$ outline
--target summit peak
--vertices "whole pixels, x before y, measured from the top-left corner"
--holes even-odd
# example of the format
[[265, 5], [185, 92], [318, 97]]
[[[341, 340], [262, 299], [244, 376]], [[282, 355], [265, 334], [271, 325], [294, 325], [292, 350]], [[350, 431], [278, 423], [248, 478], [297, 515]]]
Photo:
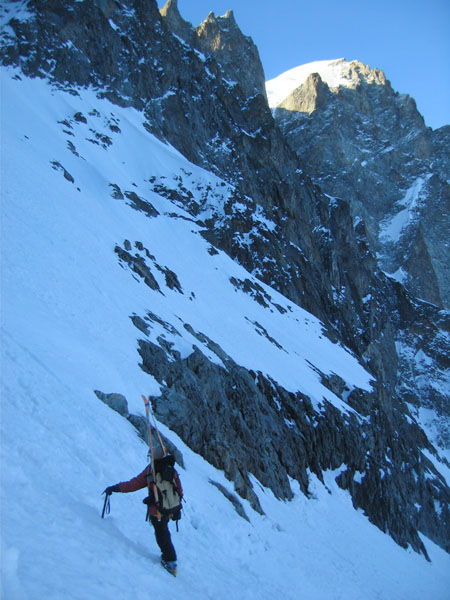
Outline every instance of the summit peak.
[[234, 15], [233, 10], [228, 9], [224, 15], [222, 16], [217, 15], [212, 11], [209, 12], [204, 22], [210, 23], [214, 23], [218, 25], [224, 25], [228, 26], [229, 24], [237, 26]]
[[171, 31], [189, 43], [193, 38], [193, 28], [191, 24], [183, 19], [179, 11], [178, 4], [178, 0], [167, 0], [166, 4], [159, 11], [161, 16]]
[[327, 84], [330, 89], [336, 89], [340, 87], [349, 87], [353, 88], [360, 84], [364, 81], [370, 84], [386, 85], [387, 81], [383, 72], [378, 69], [371, 69], [371, 67], [357, 60], [349, 61], [344, 58], [316, 61], [301, 65], [291, 69], [271, 80], [266, 82], [266, 87], [269, 103], [272, 108], [277, 106], [297, 88], [304, 84], [311, 74], [316, 73], [319, 75], [323, 82]]

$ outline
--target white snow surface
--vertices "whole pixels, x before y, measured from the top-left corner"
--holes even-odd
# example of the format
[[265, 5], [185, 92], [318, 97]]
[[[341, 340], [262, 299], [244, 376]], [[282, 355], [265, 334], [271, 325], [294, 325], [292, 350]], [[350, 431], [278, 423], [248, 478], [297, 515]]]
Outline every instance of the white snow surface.
[[396, 203], [398, 210], [394, 215], [387, 218], [380, 226], [380, 239], [385, 242], [397, 243], [405, 231], [413, 222], [421, 208], [420, 204], [422, 191], [428, 180], [431, 178], [432, 174], [428, 174], [424, 177], [418, 177], [406, 192], [403, 198]]
[[348, 68], [349, 62], [343, 58], [338, 59], [317, 61], [295, 67], [266, 82], [266, 89], [269, 105], [273, 109], [277, 106], [298, 87], [303, 84], [312, 73], [318, 73], [324, 82], [326, 82], [330, 88], [336, 88], [342, 86], [347, 87], [354, 83], [348, 74]]
[[[186, 467], [180, 471], [187, 501], [179, 533], [172, 533], [179, 560], [179, 576], [175, 579], [162, 570], [151, 527], [144, 520], [143, 492], [112, 495], [110, 516], [100, 519], [104, 487], [138, 474], [145, 465], [147, 450], [131, 424], [98, 400], [93, 389], [125, 394], [131, 413], [142, 414], [141, 393], [158, 395], [159, 384], [140, 369], [136, 340], [146, 336], [133, 326], [130, 315], [145, 317], [149, 310], [173, 328], [149, 322], [151, 342], [162, 336], [186, 357], [195, 346], [220, 365], [220, 359], [182, 326], [188, 324], [217, 342], [237, 363], [268, 375], [290, 390], [308, 393], [318, 411], [325, 398], [344, 411], [351, 408], [321, 385], [316, 369], [340, 375], [350, 387], [370, 388], [371, 379], [350, 353], [326, 339], [321, 322], [264, 285], [274, 304], [267, 309], [229, 283], [231, 278], [253, 280], [252, 276], [223, 253], [211, 255], [200, 228], [182, 208], [153, 192], [147, 180], [153, 175], [171, 181], [189, 171], [194, 196], [207, 187], [230, 192], [217, 177], [187, 162], [178, 152], [146, 132], [141, 114], [97, 98], [94, 90], [80, 90], [77, 96], [50, 87], [45, 81], [14, 77], [14, 70], [2, 70], [1, 255], [1, 597], [8, 600], [84, 600], [117, 598], [128, 600], [167, 597], [187, 600], [272, 598], [320, 600], [445, 600], [450, 588], [450, 556], [424, 538], [432, 563], [410, 550], [403, 550], [352, 507], [351, 497], [335, 484], [336, 472], [327, 474], [325, 486], [311, 474], [312, 499], [307, 499], [292, 481], [294, 500], [281, 503], [254, 478], [254, 487], [266, 515], [261, 517], [242, 501], [251, 522], [242, 519], [210, 479], [233, 491], [232, 484], [161, 424], [160, 429], [182, 450]], [[136, 241], [141, 242], [162, 268], [168, 267], [177, 274], [183, 293], [167, 288], [162, 272], [151, 269], [162, 291], [151, 290], [139, 277], [119, 264], [114, 248], [129, 239], [137, 255]], [[138, 194], [160, 211], [153, 219], [112, 197], [110, 183]], [[100, 135], [108, 135], [112, 143], [103, 148]], [[277, 346], [261, 333], [261, 326], [278, 342]], [[88, 123], [73, 120], [76, 112], [82, 112]], [[280, 314], [274, 303], [288, 311]], [[121, 131], [109, 129], [112, 121]]]

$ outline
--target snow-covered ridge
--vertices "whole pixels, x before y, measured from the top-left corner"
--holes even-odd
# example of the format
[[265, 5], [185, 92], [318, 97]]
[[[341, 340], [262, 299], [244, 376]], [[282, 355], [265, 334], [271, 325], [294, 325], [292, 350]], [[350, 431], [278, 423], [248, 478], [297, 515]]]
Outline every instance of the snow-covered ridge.
[[266, 82], [266, 88], [269, 105], [272, 109], [277, 106], [298, 87], [303, 84], [312, 73], [318, 73], [323, 81], [332, 89], [340, 87], [353, 87], [360, 77], [355, 77], [355, 70], [361, 67], [365, 72], [365, 79], [372, 82], [380, 72], [376, 70], [373, 71], [358, 61], [348, 61], [344, 58], [339, 59], [317, 61], [301, 65], [285, 72], [273, 79]]

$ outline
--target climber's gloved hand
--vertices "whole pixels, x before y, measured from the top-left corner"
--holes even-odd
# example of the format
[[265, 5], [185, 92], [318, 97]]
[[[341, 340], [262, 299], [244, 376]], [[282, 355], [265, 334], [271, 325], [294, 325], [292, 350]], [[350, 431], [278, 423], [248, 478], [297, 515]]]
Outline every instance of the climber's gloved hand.
[[107, 487], [104, 491], [103, 494], [107, 494], [105, 495], [108, 496], [115, 492], [120, 492], [118, 484]]

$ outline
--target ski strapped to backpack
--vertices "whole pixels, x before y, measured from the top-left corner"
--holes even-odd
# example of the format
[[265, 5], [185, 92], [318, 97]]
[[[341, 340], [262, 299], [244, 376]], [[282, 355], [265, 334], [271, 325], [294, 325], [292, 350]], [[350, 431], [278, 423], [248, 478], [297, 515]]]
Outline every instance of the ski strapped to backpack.
[[[174, 467], [175, 463], [175, 457], [167, 452], [157, 426], [155, 418], [152, 411], [149, 399], [142, 395], [145, 406], [148, 431], [149, 455], [151, 462], [147, 471], [148, 497], [143, 501], [147, 506], [147, 515], [146, 519], [150, 521], [150, 506], [157, 510], [155, 516], [159, 519], [163, 517], [169, 519], [175, 520], [177, 524], [177, 531], [182, 507], [181, 503], [182, 497], [177, 482], [178, 478]], [[150, 415], [153, 420], [153, 425], [158, 437], [164, 457], [155, 459], [153, 449], [152, 430]]]
[[[148, 433], [148, 442], [149, 448], [148, 459], [151, 459], [151, 469], [153, 473], [155, 472], [154, 463], [154, 458], [152, 436], [151, 426], [150, 419], [150, 411], [151, 409], [149, 400], [146, 396], [142, 395], [145, 407], [146, 418]], [[151, 480], [150, 473], [150, 469], [147, 469], [147, 482], [149, 495], [144, 501], [147, 505], [149, 508], [149, 503], [145, 501], [146, 500], [152, 497], [154, 501], [155, 505], [157, 505], [159, 501], [159, 496], [157, 487], [155, 482]], [[149, 513], [147, 509], [147, 520], [149, 520]]]

